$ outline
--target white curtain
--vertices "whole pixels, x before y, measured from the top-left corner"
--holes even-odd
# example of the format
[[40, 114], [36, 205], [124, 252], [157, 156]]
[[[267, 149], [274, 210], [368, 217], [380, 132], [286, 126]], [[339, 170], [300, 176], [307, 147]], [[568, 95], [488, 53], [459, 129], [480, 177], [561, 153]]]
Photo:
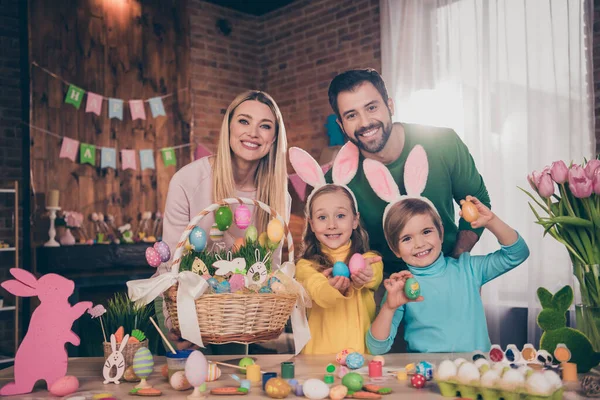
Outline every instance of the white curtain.
[[[483, 295], [492, 343], [502, 343], [502, 331], [521, 329], [528, 342], [539, 344], [539, 334], [535, 319], [540, 310], [535, 291], [541, 285], [554, 292], [564, 285], [573, 283], [571, 266], [566, 250], [550, 237], [542, 238], [543, 229], [535, 223], [525, 195], [516, 186], [530, 189], [526, 179], [527, 174], [559, 159], [579, 162], [595, 153], [591, 57], [592, 8], [588, 1], [568, 0], [381, 0], [382, 42], [382, 74], [396, 106], [395, 120], [454, 128], [468, 146], [485, 181], [491, 198], [493, 211], [521, 233], [531, 249], [531, 256], [525, 264], [485, 286]], [[499, 246], [494, 236], [486, 231], [472, 253], [483, 254], [497, 250]], [[514, 326], [508, 315], [516, 308], [528, 308], [528, 326]]]

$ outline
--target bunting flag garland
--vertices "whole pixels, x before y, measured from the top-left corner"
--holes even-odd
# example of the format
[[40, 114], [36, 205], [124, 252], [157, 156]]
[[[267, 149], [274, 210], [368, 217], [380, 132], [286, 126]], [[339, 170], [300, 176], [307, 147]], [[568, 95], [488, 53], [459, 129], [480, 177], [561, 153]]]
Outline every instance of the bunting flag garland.
[[[32, 64], [51, 76], [63, 82], [68, 88], [64, 103], [72, 105], [79, 110], [83, 101], [84, 96], [87, 96], [85, 111], [87, 113], [92, 113], [101, 116], [104, 99], [108, 101], [108, 119], [116, 118], [123, 121], [123, 109], [125, 102], [123, 99], [111, 98], [105, 97], [99, 94], [87, 91], [69, 82], [33, 61]], [[170, 97], [180, 92], [189, 90], [187, 88], [183, 88], [174, 92], [148, 99], [134, 99], [126, 101], [129, 106], [132, 120], [139, 119], [146, 120], [146, 113], [144, 103], [148, 103], [151, 111], [152, 117], [155, 118], [162, 116], [167, 117], [162, 99]]]
[[[23, 122], [23, 124], [28, 125], [30, 129], [44, 133], [62, 140], [59, 158], [66, 158], [76, 162], [78, 152], [80, 164], [89, 164], [96, 167], [96, 150], [100, 150], [100, 168], [110, 168], [117, 169], [117, 149], [109, 147], [102, 147], [87, 143], [81, 143], [78, 141]], [[137, 154], [139, 153], [141, 170], [149, 169], [156, 170], [155, 153], [160, 151], [165, 167], [176, 166], [177, 162], [175, 150], [178, 149], [193, 146], [189, 143], [176, 146], [159, 149], [155, 150], [151, 149], [143, 149], [139, 150], [129, 149], [120, 149], [121, 161], [121, 169], [125, 170], [129, 169], [138, 170], [137, 159]]]

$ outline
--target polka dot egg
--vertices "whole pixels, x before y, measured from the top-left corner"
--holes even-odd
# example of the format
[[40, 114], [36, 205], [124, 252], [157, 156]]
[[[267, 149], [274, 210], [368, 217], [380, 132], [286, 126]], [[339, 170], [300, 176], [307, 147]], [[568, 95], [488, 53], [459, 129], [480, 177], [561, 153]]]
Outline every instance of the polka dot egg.
[[141, 347], [134, 355], [133, 365], [134, 373], [140, 378], [144, 379], [148, 377], [152, 373], [153, 369], [154, 363], [152, 355], [149, 350], [145, 347]]
[[155, 243], [153, 247], [156, 251], [160, 257], [161, 262], [165, 262], [169, 261], [171, 255], [169, 247], [165, 242], [161, 241]]
[[341, 365], [346, 365], [346, 359], [348, 354], [355, 352], [355, 350], [351, 348], [347, 348], [339, 352], [336, 356], [336, 361]]
[[247, 206], [242, 204], [243, 205], [238, 206], [234, 214], [235, 224], [241, 229], [246, 229], [250, 224], [252, 215], [250, 210]]
[[146, 259], [149, 265], [156, 268], [157, 267], [161, 264], [161, 259], [159, 253], [152, 247], [148, 247], [150, 248], [147, 248], [145, 253]]
[[185, 371], [181, 370], [182, 371], [176, 371], [171, 377], [169, 381], [172, 388], [176, 390], [182, 391], [191, 388], [191, 385], [187, 379], [185, 375]]

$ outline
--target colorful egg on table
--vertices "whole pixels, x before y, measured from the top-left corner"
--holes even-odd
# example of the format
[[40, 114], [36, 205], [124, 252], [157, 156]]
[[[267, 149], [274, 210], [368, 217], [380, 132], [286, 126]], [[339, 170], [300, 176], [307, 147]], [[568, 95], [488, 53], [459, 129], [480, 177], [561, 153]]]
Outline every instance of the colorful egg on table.
[[185, 371], [181, 370], [173, 373], [169, 381], [170, 384], [173, 389], [180, 391], [186, 390], [191, 388], [192, 387], [190, 383], [186, 377]]
[[420, 389], [424, 387], [426, 382], [426, 378], [419, 374], [416, 374], [411, 377], [411, 385], [415, 388]]
[[353, 391], [357, 391], [361, 390], [364, 384], [364, 380], [362, 376], [359, 374], [355, 372], [351, 372], [347, 374], [342, 378], [342, 384], [348, 388], [348, 390]]
[[354, 352], [347, 355], [345, 362], [346, 360], [346, 366], [351, 369], [356, 369], [361, 368], [364, 364], [364, 359], [363, 355], [357, 352]]
[[339, 352], [336, 356], [336, 361], [341, 365], [346, 365], [346, 359], [348, 354], [355, 352], [355, 350], [351, 348], [347, 348]]
[[246, 205], [242, 204], [236, 208], [234, 215], [235, 224], [241, 229], [245, 229], [249, 227], [251, 220], [252, 215], [250, 209]]
[[224, 231], [228, 230], [232, 223], [233, 217], [232, 211], [231, 211], [230, 207], [226, 206], [220, 206], [215, 213], [215, 221], [217, 226], [219, 230]]
[[133, 365], [134, 372], [139, 378], [144, 379], [148, 377], [152, 373], [154, 364], [153, 357], [150, 351], [146, 347], [142, 347], [137, 350], [134, 356]]
[[207, 242], [207, 237], [206, 233], [202, 228], [198, 227], [194, 227], [191, 232], [188, 239], [192, 250], [197, 251], [202, 251], [205, 249]]
[[216, 224], [213, 224], [210, 230], [210, 239], [214, 241], [214, 242], [219, 241], [223, 239], [224, 233], [218, 228]]
[[57, 380], [50, 386], [49, 391], [52, 395], [60, 397], [73, 393], [78, 390], [79, 386], [79, 380], [74, 376], [67, 375]]
[[268, 223], [267, 228], [267, 235], [270, 241], [274, 243], [278, 243], [283, 237], [284, 233], [284, 229], [283, 225], [279, 219], [274, 218]]
[[208, 366], [208, 370], [206, 380], [207, 382], [211, 382], [215, 381], [220, 378], [221, 375], [221, 371], [219, 367], [215, 364], [209, 364]]
[[412, 300], [413, 300], [417, 299], [420, 295], [420, 285], [418, 281], [414, 278], [408, 278], [405, 283], [405, 288], [404, 286], [406, 297]]
[[324, 399], [329, 396], [329, 386], [322, 381], [318, 379], [307, 379], [302, 386], [302, 390], [305, 397], [315, 400]]
[[171, 255], [169, 247], [165, 242], [161, 241], [155, 243], [153, 247], [157, 252], [160, 256], [161, 262], [166, 262], [170, 260]]
[[197, 350], [191, 353], [186, 361], [185, 367], [185, 371], [186, 377], [188, 381], [191, 385], [195, 387], [199, 387], [204, 384], [207, 379], [209, 371], [209, 365], [203, 353]]
[[160, 266], [161, 262], [161, 259], [159, 253], [152, 247], [148, 247], [150, 248], [147, 248], [145, 253], [146, 259], [149, 265], [156, 268], [156, 267]]
[[424, 361], [420, 362], [416, 365], [416, 373], [421, 375], [425, 377], [426, 380], [431, 380], [433, 377], [433, 366], [429, 362]]
[[332, 271], [332, 276], [337, 277], [337, 276], [341, 276], [349, 278], [350, 276], [350, 272], [348, 268], [345, 263], [339, 261], [335, 263], [334, 263]]
[[337, 385], [333, 387], [330, 390], [329, 396], [331, 400], [339, 400], [344, 399], [348, 392], [348, 388], [346, 386], [342, 385]]
[[265, 391], [269, 397], [279, 399], [285, 398], [289, 395], [291, 391], [291, 387], [288, 382], [281, 378], [272, 378], [267, 381], [265, 387]]
[[359, 253], [355, 253], [350, 259], [348, 265], [349, 270], [351, 275], [353, 275], [364, 269], [366, 266], [366, 262], [363, 256]]
[[254, 242], [256, 241], [258, 237], [258, 233], [256, 227], [252, 225], [251, 225], [246, 229], [245, 233], [245, 237], [247, 241]]

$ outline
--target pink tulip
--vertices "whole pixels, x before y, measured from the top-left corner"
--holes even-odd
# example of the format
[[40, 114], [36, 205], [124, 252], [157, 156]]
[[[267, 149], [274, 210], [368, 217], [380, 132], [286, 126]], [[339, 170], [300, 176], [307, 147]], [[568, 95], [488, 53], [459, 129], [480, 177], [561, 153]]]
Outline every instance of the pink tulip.
[[580, 165], [574, 164], [569, 171], [569, 175], [568, 180], [570, 190], [576, 198], [586, 198], [590, 196], [592, 192], [592, 182], [586, 175], [584, 169]]
[[593, 179], [594, 173], [600, 166], [600, 160], [594, 159], [588, 162], [584, 168], [586, 176], [590, 179]]
[[554, 194], [554, 183], [549, 173], [542, 173], [539, 178], [539, 179], [536, 183], [538, 189], [538, 193], [539, 193], [541, 197], [548, 198]]
[[534, 176], [536, 173], [536, 171], [532, 172], [534, 173], [528, 175], [527, 178], [528, 181], [532, 189], [536, 192], [538, 192], [538, 190], [535, 183]]
[[564, 161], [560, 160], [552, 163], [550, 173], [552, 178], [556, 183], [561, 184], [565, 183], [568, 178], [568, 169]]
[[593, 189], [595, 194], [598, 195], [600, 195], [600, 168], [597, 168], [595, 171], [594, 176], [592, 182]]

